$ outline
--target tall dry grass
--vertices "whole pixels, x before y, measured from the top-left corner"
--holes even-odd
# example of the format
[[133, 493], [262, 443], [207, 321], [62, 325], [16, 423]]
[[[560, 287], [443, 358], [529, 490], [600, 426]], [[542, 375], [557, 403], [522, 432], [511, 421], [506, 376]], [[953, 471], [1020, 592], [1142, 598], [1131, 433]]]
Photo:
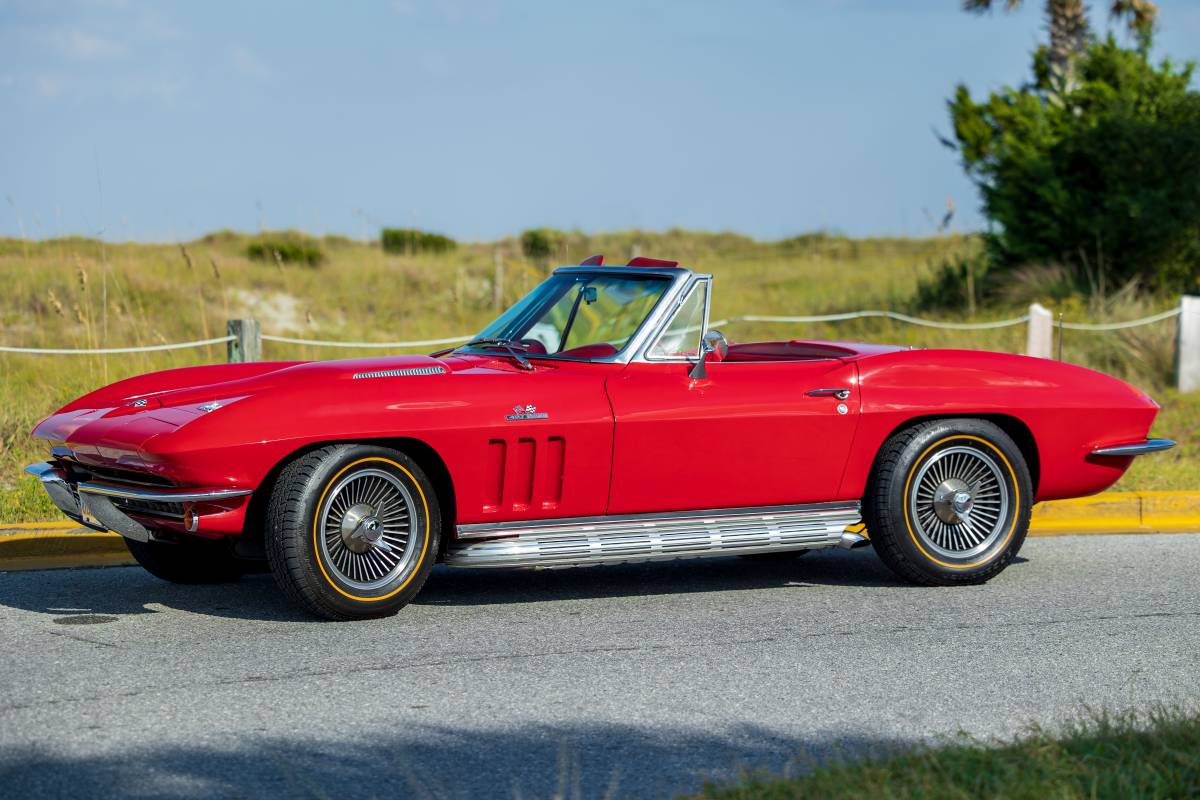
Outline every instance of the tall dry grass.
[[[222, 232], [181, 244], [112, 244], [78, 238], [38, 241], [0, 239], [0, 345], [91, 348], [169, 343], [224, 335], [226, 319], [251, 315], [261, 320], [264, 332], [309, 338], [354, 341], [420, 340], [473, 333], [544, 277], [542, 268], [522, 258], [516, 240], [462, 246], [451, 254], [392, 255], [377, 246], [332, 236], [319, 240], [326, 259], [319, 267], [245, 258], [248, 236]], [[674, 230], [656, 233], [636, 231], [568, 236], [558, 260], [570, 264], [599, 251], [618, 264], [635, 254], [674, 258], [715, 275], [714, 318], [748, 314], [807, 314], [868, 308], [907, 309], [919, 279], [944, 260], [976, 245], [960, 238], [854, 240], [820, 233], [777, 242], [760, 242], [735, 234], [706, 234]], [[22, 465], [43, 456], [42, 447], [27, 434], [42, 417], [88, 389], [131, 375], [190, 364], [224, 361], [223, 345], [183, 351], [109, 356], [37, 356], [0, 353], [0, 521], [55, 516], [32, 482], [18, 478]], [[817, 338], [886, 341], [929, 347], [953, 346], [1018, 352], [1024, 347], [1024, 328], [984, 332], [953, 332], [911, 327], [883, 319], [820, 325], [741, 324], [725, 331], [733, 339]], [[1118, 335], [1067, 333], [1064, 357], [1132, 379], [1154, 390], [1168, 382], [1174, 325], [1170, 322]], [[1158, 310], [1163, 305], [1129, 296], [1110, 308], [1068, 307], [1069, 319], [1127, 318]], [[266, 358], [285, 360], [379, 355], [379, 350], [332, 349], [264, 343]], [[992, 309], [989, 317], [1021, 313], [1020, 307]], [[496, 287], [497, 261], [503, 266], [503, 285]]]

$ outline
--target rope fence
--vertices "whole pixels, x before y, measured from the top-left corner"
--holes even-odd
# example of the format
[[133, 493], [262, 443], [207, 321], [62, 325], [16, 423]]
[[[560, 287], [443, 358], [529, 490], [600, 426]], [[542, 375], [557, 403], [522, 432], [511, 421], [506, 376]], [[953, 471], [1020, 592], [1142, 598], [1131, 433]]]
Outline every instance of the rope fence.
[[122, 354], [176, 350], [227, 343], [234, 341], [236, 337], [232, 335], [227, 336], [186, 342], [132, 347], [71, 349], [59, 348], [24, 348], [4, 346], [0, 346], [0, 352], [52, 355], [99, 355]]
[[[1058, 328], [1060, 354], [1062, 331], [1107, 332], [1149, 325], [1179, 317], [1176, 356], [1179, 389], [1183, 391], [1200, 390], [1200, 297], [1183, 296], [1177, 307], [1139, 319], [1107, 323], [1080, 323], [1054, 319], [1053, 313], [1035, 302], [1027, 314], [1014, 318], [982, 322], [949, 322], [922, 318], [885, 310], [868, 310], [820, 315], [741, 315], [710, 322], [710, 328], [747, 322], [804, 324], [830, 323], [869, 318], [886, 318], [902, 323], [944, 330], [980, 331], [1028, 325], [1027, 355], [1052, 357], [1054, 328]], [[41, 355], [111, 355], [178, 350], [222, 344], [227, 344], [227, 359], [232, 362], [255, 360], [261, 355], [261, 341], [305, 346], [357, 349], [400, 349], [458, 344], [470, 340], [470, 336], [390, 342], [354, 342], [308, 339], [262, 334], [255, 320], [230, 320], [227, 325], [228, 335], [202, 340], [154, 345], [108, 348], [26, 348], [0, 345], [0, 352]]]
[[385, 348], [400, 349], [410, 347], [434, 346], [461, 343], [470, 340], [469, 336], [399, 342], [348, 342], [321, 340], [300, 339], [262, 334], [261, 339], [265, 341], [299, 345], [350, 348]]

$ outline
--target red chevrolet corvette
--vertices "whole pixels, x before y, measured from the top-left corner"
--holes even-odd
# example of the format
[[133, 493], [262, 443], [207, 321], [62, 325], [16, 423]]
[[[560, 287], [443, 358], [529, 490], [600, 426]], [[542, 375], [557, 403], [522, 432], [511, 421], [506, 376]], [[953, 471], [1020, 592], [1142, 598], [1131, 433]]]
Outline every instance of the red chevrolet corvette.
[[85, 525], [122, 534], [135, 558], [154, 575], [175, 582], [223, 582], [265, 561], [286, 594], [314, 614], [341, 620], [393, 614], [415, 596], [437, 560], [456, 567], [560, 566], [703, 556], [793, 556], [808, 549], [869, 544], [898, 576], [924, 585], [980, 584], [1006, 568], [1024, 542], [1033, 501], [1095, 494], [1116, 482], [1137, 455], [1171, 447], [1172, 441], [1146, 438], [1159, 407], [1145, 393], [1114, 378], [1070, 364], [999, 353], [805, 341], [730, 343], [708, 325], [712, 277], [649, 258], [614, 267], [597, 257], [555, 273], [467, 344], [442, 354], [333, 361], [250, 363], [182, 368], [124, 380], [81, 397], [44, 420], [33, 433], [49, 442], [51, 460], [29, 467], [65, 514]]

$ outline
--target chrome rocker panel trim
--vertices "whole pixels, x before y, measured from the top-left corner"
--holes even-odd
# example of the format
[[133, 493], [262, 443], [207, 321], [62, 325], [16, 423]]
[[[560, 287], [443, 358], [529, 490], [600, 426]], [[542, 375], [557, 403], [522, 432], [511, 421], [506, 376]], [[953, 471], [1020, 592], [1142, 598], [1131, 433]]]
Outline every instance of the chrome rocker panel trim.
[[1139, 443], [1103, 447], [1095, 449], [1090, 454], [1094, 456], [1123, 457], [1135, 456], [1168, 450], [1176, 445], [1175, 441], [1167, 439], [1148, 439]]
[[845, 532], [847, 527], [861, 522], [859, 502], [840, 502], [750, 509], [733, 509], [464, 525], [458, 526], [458, 538], [447, 550], [445, 562], [454, 567], [486, 567], [569, 566], [777, 552], [838, 546], [850, 548], [866, 542], [860, 535]]

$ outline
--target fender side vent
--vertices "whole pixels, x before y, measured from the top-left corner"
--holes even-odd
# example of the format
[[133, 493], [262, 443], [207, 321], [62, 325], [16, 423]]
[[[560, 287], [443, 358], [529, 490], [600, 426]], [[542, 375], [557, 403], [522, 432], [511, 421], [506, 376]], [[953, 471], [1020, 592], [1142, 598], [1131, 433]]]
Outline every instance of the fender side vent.
[[440, 366], [426, 366], [424, 367], [417, 367], [356, 373], [351, 377], [354, 379], [362, 379], [392, 377], [441, 374], [446, 372], [445, 368]]

